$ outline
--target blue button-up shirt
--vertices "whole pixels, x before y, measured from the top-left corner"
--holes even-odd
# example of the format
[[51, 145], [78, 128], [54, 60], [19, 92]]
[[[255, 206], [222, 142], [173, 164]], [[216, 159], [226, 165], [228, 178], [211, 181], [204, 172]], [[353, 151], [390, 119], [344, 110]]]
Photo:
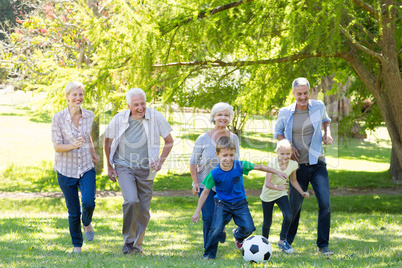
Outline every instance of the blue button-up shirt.
[[[309, 100], [308, 108], [309, 114], [310, 119], [314, 129], [313, 135], [309, 150], [309, 165], [317, 164], [319, 156], [323, 155], [322, 134], [321, 126], [323, 122], [331, 121], [327, 114], [325, 106], [323, 102], [319, 100]], [[295, 111], [296, 107], [296, 102], [286, 107], [281, 108], [279, 112], [278, 118], [275, 127], [274, 139], [279, 135], [284, 135], [286, 139], [292, 142], [293, 115]]]

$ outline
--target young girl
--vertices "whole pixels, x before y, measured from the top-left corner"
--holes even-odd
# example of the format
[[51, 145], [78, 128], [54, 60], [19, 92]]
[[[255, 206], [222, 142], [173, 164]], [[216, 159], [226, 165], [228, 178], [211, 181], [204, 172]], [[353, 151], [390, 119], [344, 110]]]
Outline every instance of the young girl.
[[[272, 222], [272, 213], [275, 202], [281, 210], [284, 218], [282, 224], [278, 245], [285, 253], [291, 253], [295, 252], [286, 239], [292, 218], [292, 214], [287, 194], [288, 186], [288, 181], [280, 178], [275, 174], [267, 173], [264, 185], [260, 197], [262, 201], [263, 215], [262, 235], [268, 239], [270, 229]], [[288, 140], [285, 139], [278, 141], [276, 151], [278, 156], [267, 165], [274, 169], [285, 173], [289, 176], [290, 174], [290, 181], [293, 187], [305, 198], [310, 198], [309, 193], [302, 190], [296, 178], [296, 171], [298, 168], [298, 164], [296, 161], [290, 160], [292, 153], [292, 145]]]

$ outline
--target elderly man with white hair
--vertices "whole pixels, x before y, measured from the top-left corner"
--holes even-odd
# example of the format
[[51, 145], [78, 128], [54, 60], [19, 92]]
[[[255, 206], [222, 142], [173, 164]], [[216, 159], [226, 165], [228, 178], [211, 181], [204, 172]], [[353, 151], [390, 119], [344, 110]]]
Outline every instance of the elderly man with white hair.
[[[143, 253], [143, 248], [142, 246], [146, 228], [150, 219], [150, 205], [152, 197], [153, 187], [153, 179], [155, 178], [156, 172], [160, 170], [171, 150], [173, 145], [173, 139], [170, 133], [173, 130], [167, 121], [160, 112], [154, 109], [146, 107], [146, 96], [144, 91], [139, 88], [133, 88], [128, 91], [126, 95], [128, 110], [123, 111], [115, 115], [105, 131], [105, 151], [107, 159], [108, 175], [113, 182], [117, 179], [121, 189], [124, 200], [123, 206], [123, 225], [122, 232], [124, 240], [124, 244], [122, 250], [123, 254], [134, 254]], [[162, 152], [159, 156], [160, 146], [160, 136], [165, 141]]]
[[[226, 128], [230, 123], [234, 115], [233, 108], [230, 104], [222, 102], [214, 104], [210, 114], [210, 121], [215, 125], [212, 129], [200, 135], [197, 139], [194, 146], [192, 156], [190, 162], [190, 171], [193, 182], [193, 194], [198, 194], [199, 197], [205, 188], [202, 182], [210, 172], [214, 168], [219, 164], [219, 160], [216, 155], [216, 142], [220, 136], [229, 136], [235, 141], [236, 147], [235, 159], [239, 159], [239, 141], [237, 136]], [[214, 188], [210, 192], [202, 208], [203, 231], [204, 245], [204, 249], [206, 246], [209, 232], [211, 228], [215, 207], [214, 197], [216, 193]], [[226, 237], [226, 232], [223, 232], [220, 241], [225, 243]]]
[[[280, 109], [274, 135], [278, 140], [287, 139], [293, 144], [293, 152], [292, 159], [298, 162], [299, 168], [296, 173], [297, 179], [303, 191], [307, 191], [309, 183], [313, 187], [317, 200], [319, 209], [316, 244], [323, 255], [332, 255], [335, 253], [329, 249], [330, 221], [331, 208], [330, 199], [329, 179], [323, 149], [323, 144], [330, 145], [333, 140], [331, 136], [330, 127], [331, 120], [328, 116], [323, 101], [309, 99], [310, 93], [310, 85], [306, 78], [301, 77], [294, 80], [292, 84], [293, 92], [296, 102], [286, 107]], [[287, 237], [287, 241], [292, 244], [297, 232], [303, 200], [303, 196], [290, 184], [289, 199], [293, 216]]]

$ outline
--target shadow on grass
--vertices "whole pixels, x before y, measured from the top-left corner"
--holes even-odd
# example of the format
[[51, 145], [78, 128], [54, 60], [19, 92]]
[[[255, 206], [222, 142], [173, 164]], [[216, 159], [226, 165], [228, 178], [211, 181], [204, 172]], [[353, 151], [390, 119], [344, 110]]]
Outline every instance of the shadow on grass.
[[[30, 111], [28, 110], [27, 112], [23, 113], [1, 113], [0, 116], [18, 116], [25, 117], [25, 116], [29, 117], [29, 121], [36, 123], [51, 123], [52, 117], [52, 116], [45, 112], [36, 112]], [[27, 110], [25, 109], [20, 109], [23, 110]]]

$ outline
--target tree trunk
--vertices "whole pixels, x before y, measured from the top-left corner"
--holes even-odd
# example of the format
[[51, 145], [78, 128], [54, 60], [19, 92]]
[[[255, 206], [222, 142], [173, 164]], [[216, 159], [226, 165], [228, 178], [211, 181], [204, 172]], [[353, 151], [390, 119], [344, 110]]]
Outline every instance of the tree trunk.
[[360, 59], [358, 49], [353, 43], [349, 43], [350, 49], [349, 53], [345, 54], [343, 57], [353, 68], [367, 88], [373, 95], [382, 113], [392, 144], [392, 159], [390, 169], [393, 180], [398, 183], [402, 182], [402, 172], [400, 172], [402, 164], [402, 81], [396, 49], [395, 34], [396, 8], [392, 7], [393, 3], [392, 0], [385, 0], [380, 2], [384, 7], [382, 16], [379, 21], [382, 35], [381, 44], [382, 53], [375, 58], [380, 61], [378, 73], [376, 77], [374, 72], [367, 69]]
[[91, 135], [95, 150], [100, 159], [97, 165], [95, 166], [96, 174], [101, 174], [103, 170], [104, 163], [103, 162], [103, 145], [102, 138], [100, 135], [100, 123], [99, 116], [95, 116], [93, 123]]
[[391, 178], [392, 178], [394, 182], [398, 183], [402, 183], [402, 168], [399, 162], [396, 154], [394, 148], [392, 148], [391, 156], [390, 167]]

